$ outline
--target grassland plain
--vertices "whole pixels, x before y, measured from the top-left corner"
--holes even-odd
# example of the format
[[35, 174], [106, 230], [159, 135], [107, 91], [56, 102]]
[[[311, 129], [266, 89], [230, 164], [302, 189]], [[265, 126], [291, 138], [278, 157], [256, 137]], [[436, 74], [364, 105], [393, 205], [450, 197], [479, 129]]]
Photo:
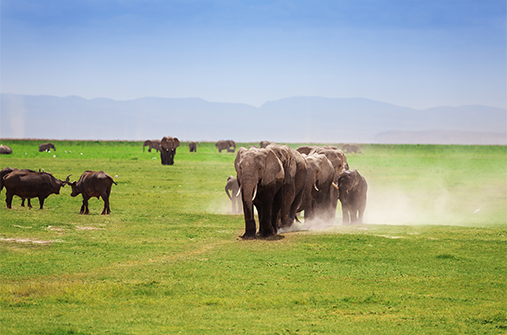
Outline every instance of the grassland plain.
[[[90, 216], [78, 215], [82, 197], [71, 198], [69, 186], [47, 199], [43, 210], [22, 208], [18, 197], [14, 198], [12, 211], [0, 204], [0, 308], [1, 334], [213, 334], [217, 333], [274, 334], [407, 334], [503, 334], [507, 332], [506, 304], [507, 300], [507, 148], [503, 146], [445, 146], [363, 145], [361, 154], [348, 154], [348, 163], [366, 177], [369, 183], [368, 205], [363, 225], [340, 225], [340, 210], [334, 225], [326, 229], [287, 233], [270, 240], [244, 241], [238, 238], [244, 229], [243, 216], [229, 214], [230, 205], [224, 191], [226, 177], [234, 173], [234, 154], [217, 152], [213, 143], [198, 143], [198, 153], [189, 153], [185, 142], [178, 148], [174, 166], [161, 166], [158, 153], [142, 152], [142, 142], [54, 141], [58, 151], [38, 153], [38, 141], [1, 140], [13, 149], [13, 155], [0, 157], [0, 167], [43, 168], [61, 179], [72, 173], [71, 180], [77, 180], [84, 169], [104, 170], [115, 178], [111, 198], [111, 216], [101, 216], [102, 201], [90, 199]], [[303, 144], [289, 144], [295, 148]]]

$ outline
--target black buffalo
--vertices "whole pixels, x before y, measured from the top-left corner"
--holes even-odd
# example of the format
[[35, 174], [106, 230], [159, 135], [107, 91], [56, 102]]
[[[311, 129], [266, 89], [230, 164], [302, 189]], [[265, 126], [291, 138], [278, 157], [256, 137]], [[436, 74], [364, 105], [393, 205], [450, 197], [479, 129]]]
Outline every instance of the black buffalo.
[[91, 197], [103, 197], [104, 205], [101, 215], [110, 214], [110, 205], [109, 200], [112, 184], [118, 185], [117, 184], [112, 177], [103, 171], [93, 171], [87, 170], [82, 174], [77, 182], [75, 181], [69, 184], [72, 188], [71, 196], [74, 197], [82, 193], [83, 203], [81, 207], [80, 214], [89, 214], [88, 201]]
[[69, 180], [70, 174], [65, 181], [57, 179], [49, 173], [43, 172], [37, 172], [29, 170], [15, 170], [7, 174], [3, 179], [3, 185], [6, 189], [6, 198], [7, 208], [11, 208], [13, 195], [17, 195], [23, 199], [39, 198], [40, 209], [43, 209], [44, 200], [51, 194], [59, 194], [60, 188], [65, 186]]
[[[20, 170], [15, 168], [6, 167], [0, 171], [0, 191], [3, 190], [4, 185], [3, 180], [4, 177], [14, 171]], [[28, 207], [31, 208], [32, 208], [31, 201], [30, 203], [30, 199], [28, 199]], [[24, 207], [25, 199], [26, 198], [22, 198], [22, 201], [21, 206]], [[24, 169], [20, 171], [23, 171], [34, 172], [36, 171]]]
[[56, 150], [56, 149], [54, 145], [52, 143], [48, 142], [49, 143], [44, 143], [39, 146], [39, 152], [48, 151], [50, 151], [52, 148], [55, 152]]
[[0, 145], [0, 154], [12, 154], [12, 149], [8, 146], [4, 145]]

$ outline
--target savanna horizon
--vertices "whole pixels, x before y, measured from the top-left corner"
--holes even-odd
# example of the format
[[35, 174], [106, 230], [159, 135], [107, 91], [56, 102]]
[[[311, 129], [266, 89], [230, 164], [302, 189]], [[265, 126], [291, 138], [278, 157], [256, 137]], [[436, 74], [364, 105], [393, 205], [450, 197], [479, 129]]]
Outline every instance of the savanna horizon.
[[[14, 154], [0, 156], [0, 167], [43, 169], [61, 179], [71, 173], [74, 181], [86, 170], [103, 170], [116, 178], [111, 193], [111, 215], [101, 216], [103, 201], [91, 198], [89, 216], [79, 215], [81, 197], [71, 198], [69, 186], [47, 198], [43, 210], [22, 208], [16, 196], [11, 210], [6, 209], [3, 190], [0, 205], [0, 248], [2, 255], [0, 298], [3, 331], [7, 333], [82, 334], [115, 333], [119, 334], [207, 333], [366, 333], [498, 333], [507, 330], [507, 320], [504, 304], [507, 298], [505, 256], [507, 200], [506, 146], [402, 145], [361, 145], [361, 154], [346, 154], [351, 169], [358, 169], [370, 185], [364, 225], [342, 225], [340, 208], [332, 228], [280, 234], [278, 239], [245, 241], [238, 238], [244, 231], [243, 215], [230, 215], [231, 205], [224, 191], [227, 177], [234, 174], [235, 153], [218, 153], [214, 142], [198, 142], [197, 153], [190, 153], [186, 141], [177, 149], [173, 166], [161, 166], [159, 152], [143, 153], [141, 141], [54, 141], [56, 152], [38, 152], [39, 141], [1, 139], [3, 144], [11, 146]], [[259, 143], [236, 143], [241, 147]], [[307, 144], [286, 143], [292, 147]]]

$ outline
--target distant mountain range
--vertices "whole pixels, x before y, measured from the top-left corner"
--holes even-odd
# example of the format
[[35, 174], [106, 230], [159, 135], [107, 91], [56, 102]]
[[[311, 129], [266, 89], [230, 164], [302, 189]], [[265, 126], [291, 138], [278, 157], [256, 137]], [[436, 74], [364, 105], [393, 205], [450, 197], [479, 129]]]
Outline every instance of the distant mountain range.
[[0, 94], [0, 138], [29, 138], [93, 140], [133, 140], [158, 139], [167, 136], [177, 137], [181, 140], [212, 141], [223, 139], [232, 139], [238, 142], [254, 142], [265, 140], [277, 142], [364, 143], [496, 144], [507, 145], [507, 110], [479, 105], [452, 107], [441, 107], [419, 110], [361, 98], [350, 99], [314, 97], [296, 97], [267, 102], [259, 108], [246, 104], [210, 102], [196, 98], [179, 99], [161, 98], [144, 98], [126, 101], [119, 101], [103, 98], [90, 100], [73, 96], [65, 97]]

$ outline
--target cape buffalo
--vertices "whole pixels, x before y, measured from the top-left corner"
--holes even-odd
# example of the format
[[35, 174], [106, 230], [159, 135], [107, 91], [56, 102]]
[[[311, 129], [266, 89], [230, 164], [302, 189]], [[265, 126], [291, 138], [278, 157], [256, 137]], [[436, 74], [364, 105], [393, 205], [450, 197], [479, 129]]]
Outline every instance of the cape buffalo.
[[44, 200], [51, 194], [59, 194], [60, 188], [65, 186], [65, 185], [69, 180], [70, 174], [65, 181], [57, 179], [49, 173], [43, 172], [36, 172], [28, 170], [15, 170], [8, 174], [3, 179], [3, 184], [6, 189], [6, 198], [7, 208], [11, 209], [12, 199], [14, 195], [16, 195], [22, 198], [30, 199], [35, 198], [39, 198], [40, 209], [43, 209]]
[[[20, 170], [15, 168], [6, 167], [0, 171], [0, 191], [3, 189], [4, 185], [3, 178], [7, 175], [14, 171]], [[30, 199], [28, 199], [28, 207], [31, 208], [33, 208], [32, 207]], [[26, 198], [22, 198], [22, 201], [21, 206], [24, 207], [25, 199]], [[34, 172], [36, 171], [24, 169], [20, 171], [23, 171]]]
[[48, 142], [49, 143], [44, 143], [39, 146], [39, 152], [48, 151], [50, 151], [50, 149], [54, 149], [52, 150], [56, 151], [56, 149], [54, 145], [52, 143]]
[[4, 145], [0, 145], [0, 154], [12, 154], [12, 149], [8, 146]]
[[83, 198], [83, 203], [81, 207], [80, 214], [89, 214], [88, 201], [91, 197], [102, 197], [104, 203], [104, 207], [101, 215], [110, 214], [110, 207], [109, 198], [112, 184], [118, 185], [117, 184], [112, 177], [103, 171], [93, 171], [87, 170], [82, 174], [77, 182], [75, 181], [69, 184], [72, 188], [71, 196], [75, 197], [81, 193]]

